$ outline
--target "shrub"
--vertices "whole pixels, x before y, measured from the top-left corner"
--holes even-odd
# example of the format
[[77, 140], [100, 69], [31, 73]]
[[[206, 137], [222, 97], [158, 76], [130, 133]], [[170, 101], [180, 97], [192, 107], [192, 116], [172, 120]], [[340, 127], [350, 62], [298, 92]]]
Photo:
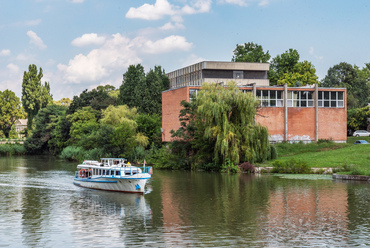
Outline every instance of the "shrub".
[[1, 155], [5, 155], [7, 156], [15, 154], [16, 155], [25, 155], [27, 151], [26, 150], [24, 146], [20, 144], [1, 144], [0, 147], [0, 153]]
[[239, 168], [241, 172], [250, 173], [254, 173], [255, 171], [255, 167], [252, 163], [248, 162], [243, 162], [243, 163], [239, 165]]
[[333, 141], [330, 137], [330, 139], [318, 139], [317, 143], [319, 144], [326, 143], [333, 143]]
[[60, 156], [61, 158], [73, 161], [81, 161], [85, 159], [85, 153], [86, 153], [82, 147], [68, 146], [65, 148], [64, 148]]
[[153, 168], [166, 169], [180, 169], [181, 167], [179, 163], [176, 161], [178, 161], [176, 156], [170, 152], [169, 148], [165, 146], [161, 147], [163, 148], [158, 149], [154, 148], [150, 150], [148, 154], [145, 158], [147, 163], [149, 164], [153, 164]]
[[221, 172], [234, 173], [235, 173], [239, 172], [239, 168], [238, 166], [233, 164], [233, 162], [231, 162], [231, 160], [227, 158], [228, 159], [226, 159], [224, 164], [222, 164], [221, 168]]

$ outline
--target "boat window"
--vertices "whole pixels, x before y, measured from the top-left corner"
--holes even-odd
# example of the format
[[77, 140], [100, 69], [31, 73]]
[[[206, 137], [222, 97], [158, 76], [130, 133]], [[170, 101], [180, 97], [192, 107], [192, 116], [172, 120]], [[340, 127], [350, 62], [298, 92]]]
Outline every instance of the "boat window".
[[116, 171], [116, 175], [119, 176], [120, 175], [120, 171]]

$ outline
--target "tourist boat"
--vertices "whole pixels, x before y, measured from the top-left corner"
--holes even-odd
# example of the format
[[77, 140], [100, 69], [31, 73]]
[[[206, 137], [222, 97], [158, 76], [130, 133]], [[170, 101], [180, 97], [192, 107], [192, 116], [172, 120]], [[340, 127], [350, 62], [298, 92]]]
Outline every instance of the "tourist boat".
[[151, 177], [152, 171], [152, 167], [146, 167], [144, 162], [144, 167], [140, 167], [132, 166], [129, 162], [125, 163], [125, 158], [102, 158], [101, 161], [86, 160], [77, 166], [78, 171], [76, 171], [74, 182], [75, 185], [87, 188], [110, 191], [134, 193], [139, 193], [143, 194], [146, 183]]

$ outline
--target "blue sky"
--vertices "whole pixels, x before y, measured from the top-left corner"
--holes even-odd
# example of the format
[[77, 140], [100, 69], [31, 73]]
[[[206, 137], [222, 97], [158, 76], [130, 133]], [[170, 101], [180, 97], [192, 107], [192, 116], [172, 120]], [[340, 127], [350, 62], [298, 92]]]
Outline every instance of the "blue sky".
[[28, 70], [28, 64], [35, 64], [43, 69], [44, 75], [42, 82], [49, 81], [54, 100], [79, 95], [85, 88], [90, 90], [100, 85], [110, 84], [119, 87], [122, 82], [122, 76], [129, 65], [141, 63], [147, 71], [156, 65], [160, 65], [168, 72], [205, 60], [224, 61], [231, 61], [236, 44], [251, 42], [259, 44], [274, 57], [293, 47], [299, 52], [301, 61], [308, 60], [314, 65], [321, 80], [329, 68], [341, 62], [345, 62], [361, 67], [370, 62], [370, 2], [366, 0], [347, 1], [339, 0], [152, 0], [0, 0], [0, 90], [11, 89], [20, 98], [23, 73]]

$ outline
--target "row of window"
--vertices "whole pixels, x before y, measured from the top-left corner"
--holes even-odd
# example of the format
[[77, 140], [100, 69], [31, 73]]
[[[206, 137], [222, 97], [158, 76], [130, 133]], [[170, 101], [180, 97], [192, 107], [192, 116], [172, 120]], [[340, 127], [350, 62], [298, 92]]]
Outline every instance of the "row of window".
[[[274, 90], [256, 90], [256, 97], [260, 102], [260, 106], [267, 107], [284, 107], [284, 91]], [[287, 107], [314, 107], [314, 91], [287, 91]], [[318, 107], [344, 108], [344, 91], [318, 91]], [[189, 89], [189, 95], [190, 99], [196, 96], [198, 89]], [[243, 90], [243, 92], [251, 92], [251, 90]]]
[[[116, 170], [100, 169], [93, 169], [93, 175], [105, 175], [110, 176], [108, 175], [113, 176], [119, 176], [121, 175], [121, 171], [120, 170]], [[126, 171], [125, 173], [126, 175], [130, 175], [131, 173], [130, 171]], [[136, 174], [137, 173], [136, 171], [132, 171], [132, 174]]]

